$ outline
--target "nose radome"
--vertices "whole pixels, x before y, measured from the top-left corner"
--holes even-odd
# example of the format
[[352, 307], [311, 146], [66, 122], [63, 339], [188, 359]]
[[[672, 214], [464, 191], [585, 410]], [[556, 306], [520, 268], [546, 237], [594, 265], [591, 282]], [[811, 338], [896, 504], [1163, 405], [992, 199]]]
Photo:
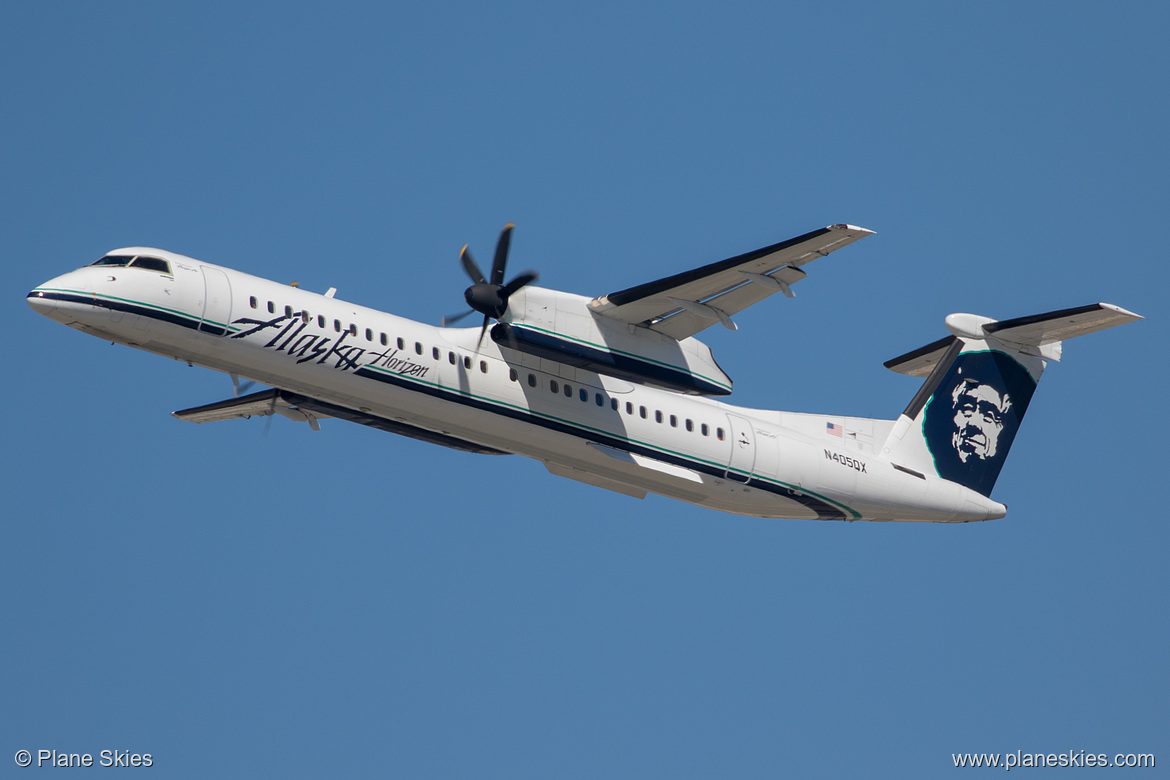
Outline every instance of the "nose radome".
[[56, 318], [64, 309], [77, 306], [78, 302], [91, 295], [94, 289], [91, 274], [86, 273], [86, 269], [78, 269], [46, 281], [30, 292], [25, 298], [33, 310], [43, 315]]
[[38, 313], [47, 316], [51, 314], [56, 308], [55, 302], [52, 298], [46, 297], [46, 293], [38, 288], [34, 290], [27, 295], [27, 301], [30, 307]]

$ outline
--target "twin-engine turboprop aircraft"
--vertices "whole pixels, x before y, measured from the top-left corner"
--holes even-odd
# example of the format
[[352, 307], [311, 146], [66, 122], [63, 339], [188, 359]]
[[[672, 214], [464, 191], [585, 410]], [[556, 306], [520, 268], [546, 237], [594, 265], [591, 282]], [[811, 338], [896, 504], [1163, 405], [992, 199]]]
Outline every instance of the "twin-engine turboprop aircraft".
[[32, 290], [27, 301], [40, 314], [95, 336], [212, 369], [268, 385], [271, 389], [173, 413], [176, 418], [200, 423], [276, 413], [319, 429], [319, 419], [339, 418], [478, 454], [514, 453], [541, 460], [551, 473], [639, 498], [651, 492], [726, 512], [774, 518], [892, 521], [965, 522], [1003, 517], [1007, 508], [989, 497], [1047, 360], [1059, 360], [1063, 340], [1142, 318], [1104, 303], [1003, 321], [967, 314], [946, 317], [949, 337], [885, 363], [894, 371], [926, 378], [906, 410], [895, 420], [746, 409], [715, 399], [730, 393], [733, 384], [695, 334], [716, 323], [735, 330], [731, 316], [777, 292], [790, 297], [807, 264], [871, 234], [870, 230], [838, 224], [720, 262], [592, 299], [536, 287], [532, 271], [504, 281], [512, 225], [502, 232], [488, 278], [465, 247], [460, 260], [473, 282], [464, 295], [472, 311], [484, 315], [480, 328], [435, 327], [339, 300], [332, 289], [322, 295], [161, 250], [139, 247], [120, 249]]

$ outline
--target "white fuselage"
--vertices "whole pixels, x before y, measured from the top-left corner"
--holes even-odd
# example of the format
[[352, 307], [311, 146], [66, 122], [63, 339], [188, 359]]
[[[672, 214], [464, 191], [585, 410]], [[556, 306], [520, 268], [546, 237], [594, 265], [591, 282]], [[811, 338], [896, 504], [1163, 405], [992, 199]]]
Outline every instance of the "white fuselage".
[[478, 344], [479, 328], [436, 327], [170, 253], [147, 250], [169, 261], [172, 274], [134, 268], [85, 267], [45, 283], [29, 294], [30, 306], [48, 317], [103, 338], [256, 381], [352, 411], [362, 421], [379, 420], [431, 432], [484, 449], [518, 454], [543, 461], [552, 473], [631, 495], [656, 493], [725, 512], [775, 518], [960, 522], [1003, 517], [1003, 506], [955, 483], [898, 469], [879, 454], [893, 421], [753, 410], [702, 397], [658, 389], [501, 348], [488, 337]]

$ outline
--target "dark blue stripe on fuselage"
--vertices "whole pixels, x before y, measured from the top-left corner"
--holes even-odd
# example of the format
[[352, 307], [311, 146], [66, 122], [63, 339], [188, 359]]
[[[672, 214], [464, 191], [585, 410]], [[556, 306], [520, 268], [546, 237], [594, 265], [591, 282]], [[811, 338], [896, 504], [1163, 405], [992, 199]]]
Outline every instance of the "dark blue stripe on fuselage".
[[189, 316], [121, 301], [92, 296], [46, 291], [36, 291], [29, 293], [26, 297], [87, 305], [133, 314], [218, 336], [227, 335], [228, 329]]

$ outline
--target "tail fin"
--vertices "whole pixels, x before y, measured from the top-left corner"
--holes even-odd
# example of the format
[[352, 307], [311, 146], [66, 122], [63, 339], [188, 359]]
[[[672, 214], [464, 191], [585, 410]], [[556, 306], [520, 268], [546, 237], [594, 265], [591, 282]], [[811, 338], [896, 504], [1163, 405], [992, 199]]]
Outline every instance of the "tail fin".
[[1143, 318], [1116, 306], [1103, 303], [1003, 321], [967, 314], [951, 314], [945, 323], [953, 335], [885, 363], [893, 371], [928, 378], [896, 423], [883, 448], [883, 456], [902, 469], [936, 475], [989, 497], [1048, 360], [1060, 360], [1064, 340]]

